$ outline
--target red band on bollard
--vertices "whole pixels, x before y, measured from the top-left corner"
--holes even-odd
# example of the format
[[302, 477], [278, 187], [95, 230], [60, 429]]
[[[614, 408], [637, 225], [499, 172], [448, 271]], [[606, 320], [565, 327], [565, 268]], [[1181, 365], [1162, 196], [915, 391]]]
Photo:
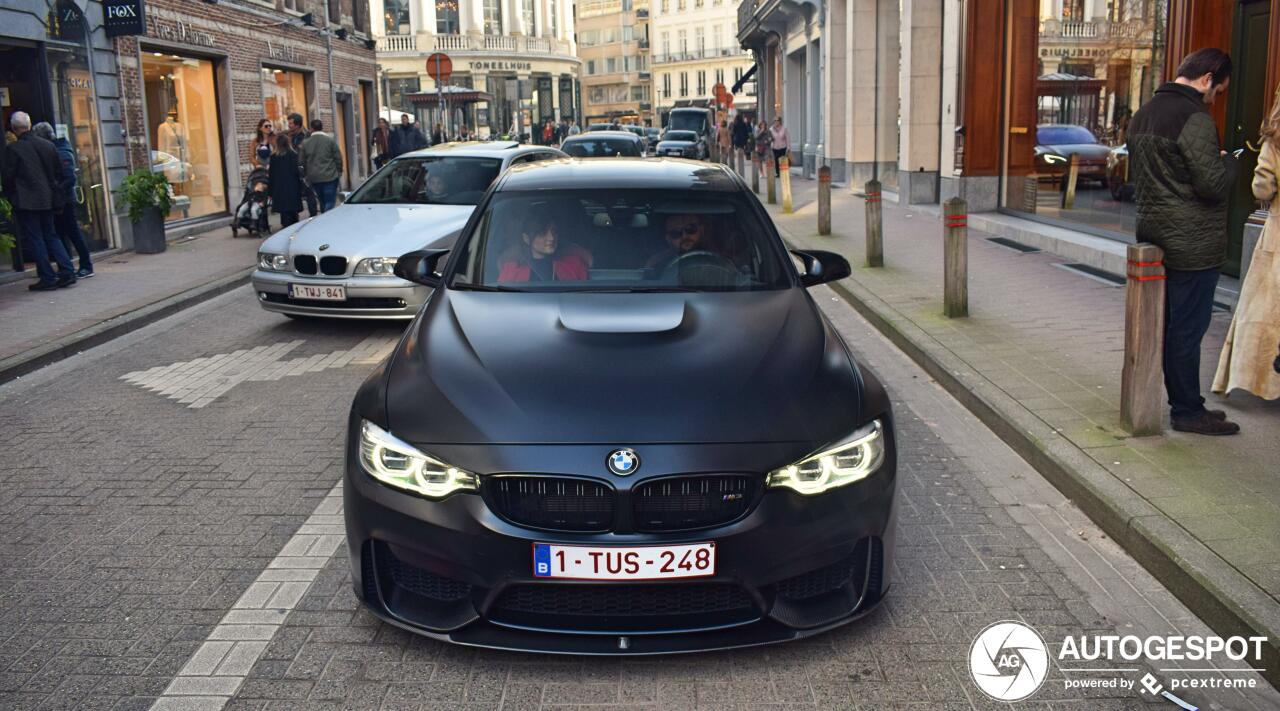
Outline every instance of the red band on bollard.
[[967, 227], [967, 221], [964, 217], [959, 219], [949, 219], [945, 224], [946, 227], [950, 228]]
[[1163, 266], [1163, 261], [1155, 261], [1143, 262], [1128, 260], [1128, 264], [1131, 266], [1145, 267], [1154, 266]]
[[1128, 278], [1134, 281], [1141, 282], [1161, 280], [1166, 280], [1166, 275], [1139, 275], [1129, 274]]

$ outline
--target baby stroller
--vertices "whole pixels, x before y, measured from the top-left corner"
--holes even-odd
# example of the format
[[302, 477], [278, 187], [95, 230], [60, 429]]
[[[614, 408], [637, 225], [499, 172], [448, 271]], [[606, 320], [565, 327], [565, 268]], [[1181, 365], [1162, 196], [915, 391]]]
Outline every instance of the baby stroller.
[[259, 236], [270, 234], [269, 215], [270, 199], [268, 190], [269, 174], [265, 168], [256, 168], [249, 175], [247, 185], [242, 200], [235, 210], [235, 216], [231, 227], [233, 237], [238, 237], [237, 229], [244, 229], [252, 236]]

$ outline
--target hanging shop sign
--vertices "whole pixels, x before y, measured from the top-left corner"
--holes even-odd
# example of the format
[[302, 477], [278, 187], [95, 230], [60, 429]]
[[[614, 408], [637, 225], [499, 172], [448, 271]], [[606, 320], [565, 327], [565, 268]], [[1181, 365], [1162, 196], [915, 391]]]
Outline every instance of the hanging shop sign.
[[145, 0], [102, 0], [104, 13], [104, 27], [106, 35], [111, 37], [146, 34], [146, 24]]

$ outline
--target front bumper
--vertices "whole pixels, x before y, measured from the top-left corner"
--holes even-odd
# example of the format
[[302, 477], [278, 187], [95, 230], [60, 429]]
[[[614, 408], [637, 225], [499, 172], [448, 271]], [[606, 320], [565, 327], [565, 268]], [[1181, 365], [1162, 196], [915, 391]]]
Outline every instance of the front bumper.
[[[285, 272], [269, 272], [259, 269], [252, 274], [251, 282], [262, 308], [272, 312], [307, 316], [360, 319], [411, 320], [431, 292], [431, 288], [410, 283], [396, 277], [355, 276], [337, 277], [306, 276]], [[333, 302], [309, 300], [294, 300], [289, 297], [289, 284], [306, 284], [322, 286], [345, 286], [347, 301]]]
[[[811, 498], [785, 490], [767, 490], [744, 517], [725, 525], [701, 530], [657, 533], [574, 533], [541, 531], [514, 525], [495, 514], [481, 495], [465, 494], [438, 501], [416, 498], [382, 486], [362, 471], [349, 441], [344, 488], [345, 515], [353, 585], [357, 595], [376, 616], [405, 629], [458, 644], [543, 653], [638, 655], [689, 652], [757, 645], [804, 638], [851, 621], [871, 610], [887, 591], [893, 554], [896, 507], [896, 458], [891, 426], [887, 428], [889, 447], [882, 468], [867, 480]], [[654, 582], [563, 581], [532, 576], [532, 542], [590, 545], [659, 545], [715, 541], [716, 573], [710, 577]]]

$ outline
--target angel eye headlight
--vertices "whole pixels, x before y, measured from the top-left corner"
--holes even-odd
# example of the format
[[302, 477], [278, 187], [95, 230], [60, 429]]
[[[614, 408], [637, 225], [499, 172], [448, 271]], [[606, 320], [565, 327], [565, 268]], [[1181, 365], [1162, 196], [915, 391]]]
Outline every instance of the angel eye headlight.
[[818, 494], [865, 479], [877, 470], [883, 462], [885, 450], [882, 424], [877, 419], [858, 430], [840, 444], [791, 465], [769, 472], [766, 485], [772, 488], [785, 487], [806, 495]]
[[437, 499], [444, 498], [460, 491], [474, 491], [478, 489], [478, 478], [475, 474], [452, 466], [422, 452], [368, 421], [362, 421], [360, 435], [360, 461], [366, 472], [379, 481], [391, 487]]

